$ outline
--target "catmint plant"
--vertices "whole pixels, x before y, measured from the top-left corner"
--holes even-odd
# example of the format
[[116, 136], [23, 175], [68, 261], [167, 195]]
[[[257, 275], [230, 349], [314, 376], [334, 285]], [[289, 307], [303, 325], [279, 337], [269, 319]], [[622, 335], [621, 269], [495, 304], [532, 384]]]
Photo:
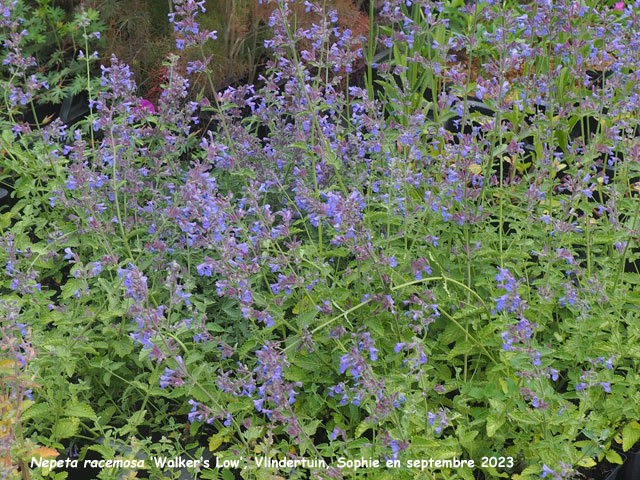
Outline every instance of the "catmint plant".
[[[0, 210], [2, 281], [2, 353], [9, 356], [0, 405], [11, 420], [2, 448], [24, 459], [29, 443], [61, 451], [111, 449], [115, 443], [139, 442], [147, 456], [161, 450], [174, 456], [201, 455], [207, 448], [224, 459], [243, 458], [241, 467], [193, 473], [251, 478], [358, 478], [418, 475], [410, 460], [504, 456], [504, 465], [424, 469], [425, 478], [566, 478], [615, 454], [617, 433], [637, 417], [637, 289], [638, 177], [636, 53], [639, 4], [605, 7], [595, 2], [534, 3], [389, 1], [372, 10], [368, 39], [341, 24], [332, 4], [267, 0], [268, 58], [255, 83], [218, 87], [212, 80], [217, 60], [207, 52], [217, 33], [205, 29], [206, 2], [172, 1], [175, 49], [167, 58], [158, 101], [141, 98], [133, 67], [116, 58], [89, 54], [91, 42], [99, 40], [93, 13], [78, 13], [75, 26], [84, 33], [82, 88], [90, 102], [87, 118], [71, 126], [58, 119], [29, 120], [28, 113], [47, 89], [46, 77], [34, 64], [22, 1], [0, 2], [3, 52], [0, 177], [16, 202]], [[327, 468], [256, 466], [259, 458], [322, 459]], [[348, 468], [339, 458], [400, 462], [393, 472], [383, 467]], [[376, 50], [389, 49], [372, 63]]]

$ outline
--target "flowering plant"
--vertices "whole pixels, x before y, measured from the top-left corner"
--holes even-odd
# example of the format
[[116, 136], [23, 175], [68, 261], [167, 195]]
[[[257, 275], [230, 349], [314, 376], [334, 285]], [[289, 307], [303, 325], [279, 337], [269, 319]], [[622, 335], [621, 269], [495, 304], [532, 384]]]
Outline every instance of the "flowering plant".
[[[132, 436], [144, 438], [136, 447], [150, 457], [159, 448], [198, 459], [207, 448], [221, 458], [243, 457], [242, 467], [200, 471], [201, 478], [287, 476], [291, 478], [363, 478], [368, 475], [414, 478], [416, 458], [474, 458], [476, 467], [421, 469], [428, 478], [473, 478], [477, 469], [487, 478], [566, 478], [602, 459], [621, 461], [612, 446], [624, 425], [638, 418], [637, 284], [638, 175], [636, 50], [639, 4], [620, 13], [570, 2], [525, 4], [387, 1], [381, 11], [387, 25], [377, 40], [393, 49], [359, 85], [350, 83], [364, 52], [373, 57], [374, 28], [366, 39], [338, 26], [335, 11], [306, 2], [316, 21], [311, 28], [297, 28], [289, 1], [271, 1], [271, 37], [264, 44], [273, 54], [257, 85], [238, 85], [206, 96], [188, 92], [194, 75], [208, 76], [215, 65], [202, 46], [217, 36], [199, 24], [205, 2], [174, 0], [170, 18], [176, 34], [176, 48], [202, 54], [183, 67], [177, 54], [168, 57], [162, 94], [156, 104], [139, 98], [131, 69], [114, 56], [102, 63], [100, 79], [86, 78], [90, 114], [71, 129], [58, 120], [35, 126], [13, 114], [12, 91], [37, 92], [43, 84], [26, 86], [33, 65], [8, 66], [4, 99], [9, 113], [2, 119], [3, 177], [15, 180], [17, 202], [3, 216], [3, 295], [22, 310], [38, 354], [29, 360], [34, 372], [33, 404], [21, 414], [28, 437], [58, 451], [105, 452]], [[326, 465], [292, 468], [258, 462], [261, 457], [322, 459]], [[391, 463], [393, 471], [345, 464], [339, 458], [368, 458]], [[3, 2], [5, 29], [17, 30], [18, 2]], [[453, 8], [458, 29], [445, 29]], [[19, 43], [4, 56], [19, 54]], [[505, 458], [500, 464], [480, 459]]]

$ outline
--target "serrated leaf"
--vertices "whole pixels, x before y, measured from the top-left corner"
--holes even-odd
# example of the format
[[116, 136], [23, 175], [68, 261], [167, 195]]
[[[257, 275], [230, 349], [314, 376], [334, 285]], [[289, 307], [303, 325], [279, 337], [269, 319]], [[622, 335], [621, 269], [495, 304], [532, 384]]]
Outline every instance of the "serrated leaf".
[[72, 417], [86, 418], [90, 418], [95, 419], [96, 415], [94, 411], [88, 404], [81, 403], [77, 403], [66, 407], [65, 412], [66, 415]]
[[304, 429], [306, 433], [309, 437], [312, 437], [315, 433], [320, 422], [319, 420], [315, 420], [308, 422], [304, 427]]
[[111, 342], [111, 346], [112, 346], [117, 356], [121, 358], [127, 355], [132, 352], [133, 348], [133, 343], [127, 338], [122, 339]]
[[306, 311], [312, 306], [309, 302], [307, 298], [308, 297], [304, 297], [292, 308], [292, 313], [296, 315], [300, 314], [302, 311]]
[[433, 450], [433, 454], [434, 458], [447, 459], [455, 457], [460, 455], [460, 450], [457, 448], [437, 448]]
[[623, 430], [623, 451], [625, 452], [632, 448], [639, 439], [640, 441], [640, 423], [635, 421], [626, 425]]
[[113, 457], [115, 453], [113, 449], [106, 445], [92, 445], [88, 447], [87, 448], [86, 446], [87, 450], [91, 450], [96, 452], [102, 455], [103, 458], [111, 458]]
[[[521, 472], [522, 476], [534, 474], [539, 474], [540, 472], [540, 467], [537, 465], [531, 465], [527, 467]], [[515, 475], [513, 478], [516, 479]]]
[[33, 405], [22, 413], [21, 417], [22, 421], [28, 420], [50, 412], [50, 407], [46, 404], [37, 404]]
[[418, 437], [412, 440], [412, 446], [419, 449], [432, 449], [438, 446], [439, 442], [435, 440], [429, 439], [427, 439], [423, 437]]
[[209, 452], [213, 452], [218, 449], [220, 445], [224, 442], [228, 440], [228, 435], [218, 433], [209, 437], [208, 446], [209, 444]]
[[247, 440], [253, 440], [259, 438], [262, 434], [263, 429], [264, 428], [253, 425], [246, 431], [245, 436]]
[[146, 409], [144, 410], [140, 410], [133, 414], [130, 419], [129, 422], [130, 425], [138, 426], [139, 425], [143, 422], [146, 414]]
[[200, 427], [200, 422], [196, 421], [192, 423], [191, 422], [189, 429], [189, 433], [192, 437], [196, 435]]
[[62, 418], [57, 421], [53, 427], [52, 432], [54, 437], [58, 439], [63, 439], [73, 437], [77, 432], [78, 428], [79, 420], [75, 418]]
[[81, 290], [83, 286], [83, 282], [78, 279], [70, 279], [62, 288], [62, 299], [66, 299], [74, 297], [76, 291]]
[[41, 458], [54, 458], [61, 454], [56, 450], [52, 448], [41, 446], [31, 451], [31, 456], [38, 456]]
[[530, 414], [528, 413], [515, 411], [508, 414], [509, 417], [516, 422], [521, 423], [528, 425], [539, 425], [539, 421]]
[[471, 173], [475, 175], [480, 175], [478, 174], [482, 173], [482, 166], [474, 163], [474, 164], [469, 165], [469, 168], [468, 168]]

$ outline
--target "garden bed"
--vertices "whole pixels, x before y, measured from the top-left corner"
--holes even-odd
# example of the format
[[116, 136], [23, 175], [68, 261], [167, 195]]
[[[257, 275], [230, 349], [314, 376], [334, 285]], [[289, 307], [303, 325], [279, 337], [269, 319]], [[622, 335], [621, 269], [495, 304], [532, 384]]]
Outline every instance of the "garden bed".
[[[242, 32], [214, 30], [204, 2], [173, 0], [170, 21], [175, 40], [153, 86], [135, 84], [136, 66], [91, 52], [101, 47], [104, 14], [88, 9], [66, 19], [44, 2], [1, 2], [0, 37], [7, 49], [1, 54], [0, 173], [0, 353], [0, 473], [6, 478], [240, 478], [513, 479], [632, 478], [636, 471], [639, 425], [640, 298], [638, 92], [637, 72], [638, 10], [630, 4], [517, 2], [414, 2], [317, 4], [270, 1], [260, 7], [267, 60], [253, 85], [237, 80], [221, 89], [219, 78], [233, 76], [213, 52], [214, 41], [239, 56]], [[228, 18], [254, 18], [246, 11], [230, 9]], [[60, 62], [37, 63], [58, 50]], [[127, 467], [107, 468], [107, 461], [129, 462]]]

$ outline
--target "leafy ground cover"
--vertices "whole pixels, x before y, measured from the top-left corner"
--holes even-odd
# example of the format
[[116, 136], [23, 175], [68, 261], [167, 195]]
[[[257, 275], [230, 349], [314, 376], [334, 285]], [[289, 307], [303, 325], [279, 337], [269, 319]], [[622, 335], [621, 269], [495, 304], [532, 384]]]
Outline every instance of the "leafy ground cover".
[[[95, 478], [176, 478], [179, 467], [156, 465], [150, 458], [213, 459], [191, 465], [188, 473], [198, 478], [290, 478], [569, 479], [607, 462], [618, 464], [640, 437], [639, 211], [640, 3], [392, 1], [370, 6], [368, 39], [340, 26], [331, 4], [303, 3], [313, 25], [299, 27], [290, 1], [269, 1], [271, 36], [264, 42], [272, 57], [256, 85], [191, 89], [217, 69], [206, 47], [218, 34], [199, 25], [205, 2], [174, 0], [170, 19], [176, 38], [156, 104], [140, 97], [129, 65], [92, 54], [103, 29], [97, 11], [82, 11], [58, 33], [72, 37], [77, 53], [52, 66], [38, 63], [50, 37], [29, 2], [0, 0], [0, 36], [3, 42], [0, 179], [8, 192], [0, 217], [3, 275], [1, 282], [0, 463], [2, 478], [73, 478], [74, 470], [33, 465], [33, 459], [147, 459], [142, 468], [97, 468]], [[70, 125], [40, 107], [71, 92], [83, 93], [89, 104], [86, 118]], [[422, 460], [475, 460], [475, 466], [426, 466]], [[259, 463], [263, 458], [326, 462], [294, 466]]]

